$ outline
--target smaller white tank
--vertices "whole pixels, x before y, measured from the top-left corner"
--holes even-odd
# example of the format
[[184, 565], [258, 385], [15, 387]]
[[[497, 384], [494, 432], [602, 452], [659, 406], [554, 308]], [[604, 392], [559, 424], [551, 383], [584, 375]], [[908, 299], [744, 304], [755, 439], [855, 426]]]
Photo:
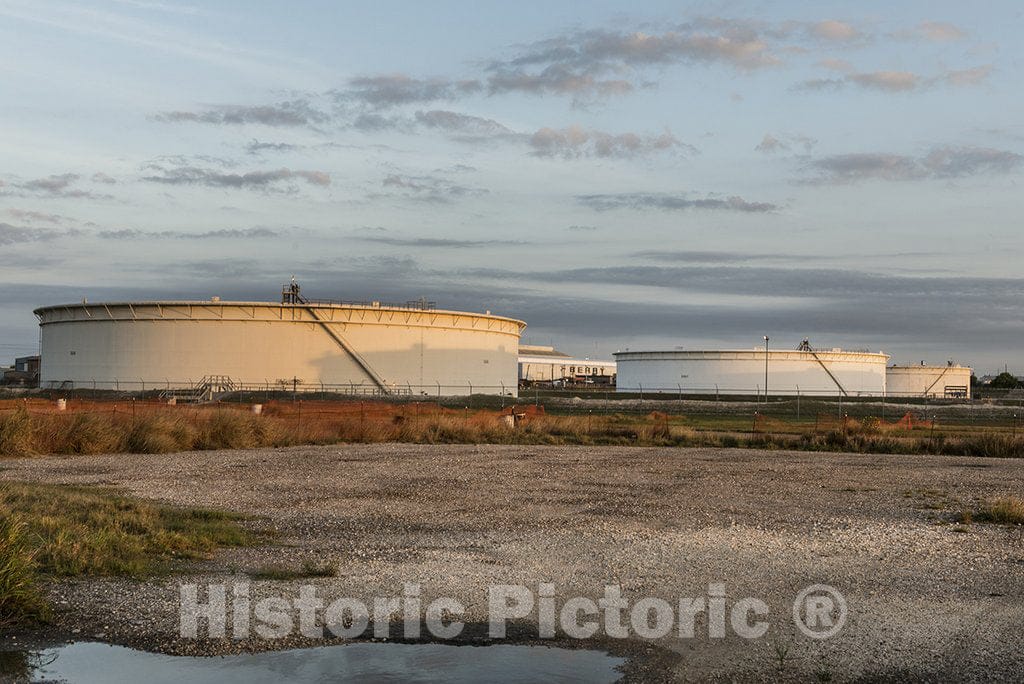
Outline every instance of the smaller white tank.
[[920, 365], [893, 365], [886, 369], [886, 387], [888, 396], [900, 397], [963, 398], [968, 400], [971, 396], [971, 382], [972, 368], [953, 364], [941, 365], [927, 365], [922, 362]]

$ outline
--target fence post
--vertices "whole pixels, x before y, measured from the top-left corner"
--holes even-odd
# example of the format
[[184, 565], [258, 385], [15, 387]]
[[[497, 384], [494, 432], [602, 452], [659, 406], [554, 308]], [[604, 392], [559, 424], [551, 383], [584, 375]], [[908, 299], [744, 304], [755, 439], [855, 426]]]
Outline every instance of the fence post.
[[638, 383], [640, 398], [641, 403], [643, 400], [643, 390], [642, 383]]
[[439, 381], [437, 381], [437, 395], [439, 399], [441, 396], [441, 386]]
[[800, 410], [800, 390], [798, 384], [797, 387], [797, 422], [799, 422], [801, 417]]
[[677, 383], [678, 395], [679, 402], [680, 401], [682, 401], [682, 395], [681, 384]]

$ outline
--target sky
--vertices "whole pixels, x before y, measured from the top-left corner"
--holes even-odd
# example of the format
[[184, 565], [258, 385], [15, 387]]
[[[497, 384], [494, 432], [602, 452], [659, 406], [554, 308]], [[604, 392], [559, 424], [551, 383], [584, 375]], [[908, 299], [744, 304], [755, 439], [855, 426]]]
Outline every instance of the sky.
[[292, 274], [311, 298], [403, 302], [424, 297], [443, 308], [493, 312], [527, 321], [524, 343], [553, 344], [572, 354], [605, 358], [618, 349], [752, 348], [767, 334], [779, 348], [795, 347], [807, 336], [815, 347], [883, 350], [899, 363], [960, 361], [982, 374], [1008, 367], [1024, 373], [1024, 234], [1024, 68], [1024, 7], [1014, 1], [964, 2], [412, 2], [99, 0], [95, 2], [0, 0], [0, 288], [0, 365], [38, 348], [37, 306], [79, 301], [211, 298], [275, 301]]

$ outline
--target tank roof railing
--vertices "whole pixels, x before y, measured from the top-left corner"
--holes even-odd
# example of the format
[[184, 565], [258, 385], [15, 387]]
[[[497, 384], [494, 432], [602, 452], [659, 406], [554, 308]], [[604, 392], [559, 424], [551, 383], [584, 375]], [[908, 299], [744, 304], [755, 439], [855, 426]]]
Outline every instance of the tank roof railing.
[[403, 303], [394, 303], [378, 301], [357, 301], [325, 299], [312, 299], [302, 298], [302, 303], [308, 305], [325, 305], [356, 306], [372, 308], [385, 308], [415, 310], [434, 310], [438, 307], [436, 302], [423, 299], [419, 300], [410, 300]]

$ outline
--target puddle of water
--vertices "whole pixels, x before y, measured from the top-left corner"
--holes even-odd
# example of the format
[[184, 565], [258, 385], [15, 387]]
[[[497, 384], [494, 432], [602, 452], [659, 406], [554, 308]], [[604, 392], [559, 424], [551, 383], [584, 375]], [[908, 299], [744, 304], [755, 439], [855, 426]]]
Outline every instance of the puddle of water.
[[0, 653], [0, 681], [12, 676], [16, 681], [114, 684], [144, 682], [154, 684], [166, 682], [272, 684], [280, 682], [332, 682], [361, 681], [406, 683], [447, 682], [549, 682], [558, 684], [615, 682], [621, 675], [614, 669], [626, 661], [598, 651], [512, 645], [462, 646], [436, 644], [365, 643], [218, 657], [170, 656], [92, 642], [81, 642], [30, 653], [18, 652]]

